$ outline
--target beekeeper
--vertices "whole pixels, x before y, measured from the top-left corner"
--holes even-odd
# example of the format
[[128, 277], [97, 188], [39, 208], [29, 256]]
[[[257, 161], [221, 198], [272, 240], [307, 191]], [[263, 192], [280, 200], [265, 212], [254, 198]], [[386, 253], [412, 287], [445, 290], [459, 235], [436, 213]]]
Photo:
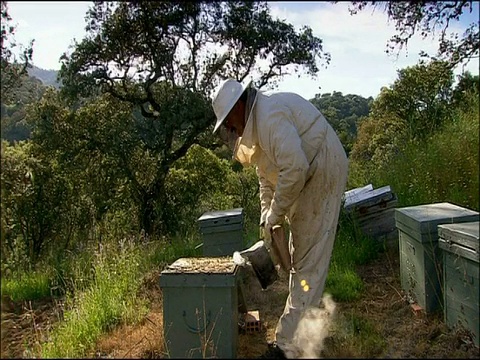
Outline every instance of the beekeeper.
[[[308, 101], [297, 94], [285, 92], [267, 93], [255, 89], [250, 82], [242, 84], [231, 78], [222, 82], [215, 91], [212, 103], [217, 120], [213, 132], [220, 130], [232, 146], [234, 158], [245, 166], [256, 165], [260, 188], [261, 215], [260, 224], [264, 226], [265, 234], [269, 235], [273, 226], [283, 224], [284, 220], [288, 221], [290, 229], [288, 249], [292, 258], [292, 269], [289, 281], [289, 293], [283, 313], [278, 322], [275, 335], [276, 346], [288, 357], [296, 357], [300, 353], [295, 340], [298, 336], [296, 329], [304, 311], [309, 307], [318, 307], [321, 301], [333, 246], [342, 198], [347, 181], [348, 161], [342, 145], [335, 132], [318, 109]], [[271, 241], [267, 235], [266, 240]]]

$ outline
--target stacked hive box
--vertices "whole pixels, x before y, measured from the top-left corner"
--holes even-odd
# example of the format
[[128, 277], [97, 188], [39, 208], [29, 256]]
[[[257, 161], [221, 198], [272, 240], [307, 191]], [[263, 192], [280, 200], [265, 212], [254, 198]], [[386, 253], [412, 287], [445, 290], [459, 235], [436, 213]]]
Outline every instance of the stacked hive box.
[[236, 358], [238, 337], [238, 323], [239, 295], [237, 286], [239, 269], [233, 262], [232, 257], [205, 257], [201, 258], [181, 258], [177, 260], [160, 274], [160, 284], [163, 294], [163, 314], [164, 334], [169, 358], [207, 358], [211, 357], [226, 358]]
[[437, 203], [396, 209], [395, 215], [396, 225], [399, 231], [400, 271], [402, 289], [408, 293], [427, 313], [437, 310], [443, 304], [442, 285], [442, 255], [438, 245], [438, 225], [476, 221], [480, 218], [478, 212], [467, 209], [448, 203]]
[[444, 281], [443, 285], [444, 295], [444, 316], [446, 324], [451, 328], [459, 325], [468, 330], [472, 333], [476, 345], [479, 346], [479, 330], [480, 326], [479, 317], [479, 261], [480, 257], [479, 244], [479, 221], [458, 224], [442, 225], [438, 225], [439, 241], [439, 246], [443, 251], [443, 277]]
[[231, 256], [233, 252], [243, 250], [243, 208], [237, 208], [228, 210], [208, 212], [204, 213], [198, 220], [200, 231], [203, 241], [203, 256]]
[[377, 239], [389, 241], [397, 238], [397, 233], [395, 223], [395, 208], [397, 205], [397, 199], [395, 195], [391, 190], [390, 186], [385, 186], [374, 190], [372, 184], [370, 184], [364, 187], [353, 189], [345, 192], [344, 196], [345, 200], [344, 205], [345, 212], [355, 218], [363, 233]]

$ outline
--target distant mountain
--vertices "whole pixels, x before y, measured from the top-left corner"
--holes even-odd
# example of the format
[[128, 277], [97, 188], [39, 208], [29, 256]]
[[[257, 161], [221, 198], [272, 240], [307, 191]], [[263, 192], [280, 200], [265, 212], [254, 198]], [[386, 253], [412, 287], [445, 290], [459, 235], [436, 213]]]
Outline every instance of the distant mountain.
[[60, 87], [60, 83], [57, 81], [57, 77], [58, 71], [54, 70], [47, 70], [31, 65], [33, 66], [28, 69], [28, 72], [29, 76], [34, 77], [38, 79], [46, 86], [53, 86], [58, 89]]

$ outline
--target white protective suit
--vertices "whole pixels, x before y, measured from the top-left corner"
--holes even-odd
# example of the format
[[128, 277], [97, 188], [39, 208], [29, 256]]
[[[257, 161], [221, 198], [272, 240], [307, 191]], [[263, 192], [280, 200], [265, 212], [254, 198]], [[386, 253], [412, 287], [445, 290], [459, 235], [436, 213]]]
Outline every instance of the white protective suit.
[[[292, 93], [273, 93], [269, 94], [258, 91], [251, 110], [246, 113], [247, 121], [243, 136], [238, 139], [234, 154], [237, 160], [246, 166], [256, 164], [259, 179], [262, 221], [268, 216], [271, 225], [281, 224], [286, 217], [290, 226], [289, 250], [293, 260], [293, 270], [290, 274], [289, 293], [285, 308], [276, 328], [276, 342], [288, 357], [295, 357], [300, 349], [295, 349], [295, 331], [303, 313], [309, 306], [318, 307], [321, 301], [333, 246], [343, 193], [346, 185], [348, 168], [348, 161], [342, 145], [333, 129], [315, 106], [300, 96]], [[306, 292], [300, 284], [304, 279], [309, 288]]]

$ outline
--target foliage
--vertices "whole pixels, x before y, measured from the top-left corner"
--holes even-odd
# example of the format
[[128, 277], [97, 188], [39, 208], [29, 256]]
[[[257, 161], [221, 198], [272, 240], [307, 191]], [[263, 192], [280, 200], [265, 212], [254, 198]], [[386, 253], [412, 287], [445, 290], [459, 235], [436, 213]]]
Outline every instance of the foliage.
[[[108, 96], [100, 97], [86, 104], [76, 112], [69, 109], [59, 97], [56, 90], [50, 88], [42, 99], [34, 106], [30, 107], [28, 120], [33, 126], [32, 137], [34, 150], [37, 156], [47, 158], [58, 163], [57, 170], [62, 172], [69, 182], [72, 192], [69, 203], [73, 208], [71, 223], [84, 226], [100, 219], [110, 210], [114, 211], [118, 210], [129, 211], [136, 216], [138, 215], [132, 199], [141, 199], [143, 188], [151, 185], [151, 178], [149, 174], [154, 165], [150, 157], [141, 150], [141, 142], [137, 142], [137, 132], [133, 124], [130, 107], [125, 103], [120, 103]], [[83, 218], [74, 215], [88, 215]]]
[[1, 171], [1, 180], [2, 256], [4, 261], [10, 252], [15, 252], [14, 242], [20, 239], [24, 244], [27, 257], [33, 264], [46, 246], [48, 241], [52, 241], [58, 233], [63, 205], [68, 194], [65, 183], [61, 177], [56, 174], [54, 169], [51, 165], [31, 156], [31, 144], [22, 142], [14, 146], [10, 146], [6, 141], [2, 141]]
[[320, 110], [334, 129], [339, 137], [345, 149], [347, 154], [349, 154], [357, 135], [357, 125], [361, 119], [369, 114], [371, 104], [373, 100], [372, 96], [367, 99], [357, 95], [349, 94], [344, 96], [341, 92], [334, 91], [333, 93], [318, 94], [309, 101]]
[[4, 103], [2, 97], [1, 110], [1, 138], [7, 140], [11, 143], [15, 141], [27, 140], [30, 136], [31, 127], [26, 120], [26, 105], [34, 102], [40, 99], [44, 93], [45, 89], [40, 80], [25, 75], [19, 77], [20, 84], [16, 88], [9, 91], [8, 103]]
[[[328, 54], [323, 54], [322, 41], [312, 35], [311, 29], [303, 28], [298, 34], [291, 25], [272, 19], [267, 4], [256, 2], [124, 2], [120, 3], [96, 2], [87, 15], [87, 35], [82, 42], [76, 44], [72, 53], [63, 55], [60, 75], [63, 85], [62, 92], [70, 99], [86, 98], [103, 92], [133, 107], [136, 116], [131, 120], [129, 137], [142, 150], [137, 154], [143, 159], [151, 159], [146, 185], [133, 178], [139, 168], [131, 169], [127, 181], [140, 184], [136, 189], [142, 219], [141, 226], [148, 233], [163, 232], [168, 219], [168, 209], [162, 206], [167, 203], [166, 178], [174, 163], [185, 155], [190, 147], [197, 142], [207, 148], [216, 146], [211, 134], [214, 117], [208, 96], [220, 79], [230, 76], [242, 80], [253, 73], [258, 74], [257, 86], [261, 86], [284, 74], [287, 66], [295, 64], [303, 68], [312, 76], [318, 71], [317, 61], [324, 59], [328, 62]], [[107, 156], [104, 149], [88, 133], [83, 140], [89, 148]], [[110, 141], [115, 148], [127, 148], [122, 156], [129, 156], [132, 147], [121, 137]], [[268, 63], [267, 69], [260, 68], [259, 57]], [[212, 44], [223, 44], [222, 50]]]
[[458, 82], [452, 94], [452, 105], [454, 108], [458, 108], [468, 112], [469, 102], [468, 98], [470, 95], [479, 96], [480, 94], [480, 79], [478, 74], [474, 76], [468, 71], [456, 77], [458, 78]]
[[479, 95], [475, 93], [466, 96], [467, 104], [457, 110], [449, 121], [445, 121], [443, 126], [434, 134], [423, 141], [407, 141], [402, 148], [401, 152], [390, 160], [388, 167], [379, 169], [374, 166], [367, 167], [365, 173], [359, 175], [356, 168], [350, 168], [350, 177], [361, 176], [375, 186], [382, 186], [388, 183], [398, 196], [399, 206], [408, 206], [426, 203], [441, 202], [445, 201], [479, 211], [479, 152]]
[[361, 166], [388, 167], [392, 158], [400, 153], [404, 144], [411, 139], [425, 140], [441, 127], [443, 122], [449, 120], [452, 112], [453, 82], [453, 73], [446, 63], [434, 61], [427, 65], [421, 64], [398, 70], [398, 79], [388, 88], [384, 87], [379, 95], [373, 102], [370, 114], [360, 122], [357, 140], [352, 147], [351, 158]]
[[399, 152], [407, 138], [407, 122], [393, 114], [383, 114], [377, 117], [370, 116], [362, 121], [359, 128], [358, 136], [350, 154], [350, 159], [363, 165], [374, 164], [375, 167], [388, 166], [390, 159]]
[[172, 212], [172, 217], [169, 222], [169, 233], [177, 233], [186, 236], [198, 234], [197, 220], [204, 212], [237, 208], [243, 208], [244, 214], [244, 228], [247, 234], [258, 229], [258, 223], [260, 215], [258, 196], [258, 179], [254, 167], [241, 168], [237, 170], [233, 169], [234, 163], [217, 157], [214, 152], [194, 144], [185, 157], [177, 161], [167, 177], [167, 191]]
[[404, 68], [397, 71], [398, 79], [388, 88], [382, 88], [380, 95], [376, 98], [372, 106], [372, 117], [376, 117], [382, 114], [390, 113], [407, 122], [409, 134], [411, 138], [417, 137], [421, 139], [432, 133], [441, 125], [441, 121], [449, 115], [449, 104], [452, 95], [453, 73], [446, 62], [434, 61], [426, 65], [424, 64], [418, 64], [414, 66]]
[[[452, 68], [458, 64], [479, 56], [480, 43], [479, 22], [472, 22], [461, 36], [457, 33], [453, 33], [447, 36], [447, 29], [465, 13], [473, 11], [473, 1], [461, 1], [425, 1], [419, 2], [407, 1], [388, 1], [384, 2], [370, 1], [351, 1], [350, 13], [354, 14], [366, 8], [369, 4], [375, 8], [379, 6], [386, 12], [389, 19], [394, 21], [397, 33], [390, 40], [386, 51], [387, 53], [397, 48], [402, 49], [408, 42], [418, 31], [424, 39], [440, 31], [439, 43], [437, 57], [442, 60], [447, 60]], [[420, 55], [429, 56], [424, 51]]]
[[[227, 179], [232, 171], [228, 162], [215, 156], [212, 151], [197, 145], [193, 145], [188, 151], [186, 156], [176, 162], [169, 173], [166, 182], [166, 189], [172, 211], [168, 224], [171, 234], [181, 229], [185, 231], [189, 229], [197, 231], [196, 226], [192, 226], [196, 221], [204, 212], [220, 209], [233, 208], [233, 201], [228, 201], [231, 197], [224, 192]], [[214, 196], [219, 193], [223, 194], [223, 196]], [[223, 202], [219, 202], [222, 198]]]
[[[22, 76], [26, 74], [26, 70], [32, 59], [33, 49], [33, 40], [26, 48], [15, 42], [16, 25], [15, 27], [12, 23], [12, 19], [8, 11], [8, 5], [7, 1], [0, 1], [1, 37], [0, 36], [1, 45], [0, 66], [1, 86], [1, 90], [2, 102], [8, 103], [16, 87], [20, 85]], [[20, 48], [19, 60], [15, 55], [14, 51], [16, 47]]]

